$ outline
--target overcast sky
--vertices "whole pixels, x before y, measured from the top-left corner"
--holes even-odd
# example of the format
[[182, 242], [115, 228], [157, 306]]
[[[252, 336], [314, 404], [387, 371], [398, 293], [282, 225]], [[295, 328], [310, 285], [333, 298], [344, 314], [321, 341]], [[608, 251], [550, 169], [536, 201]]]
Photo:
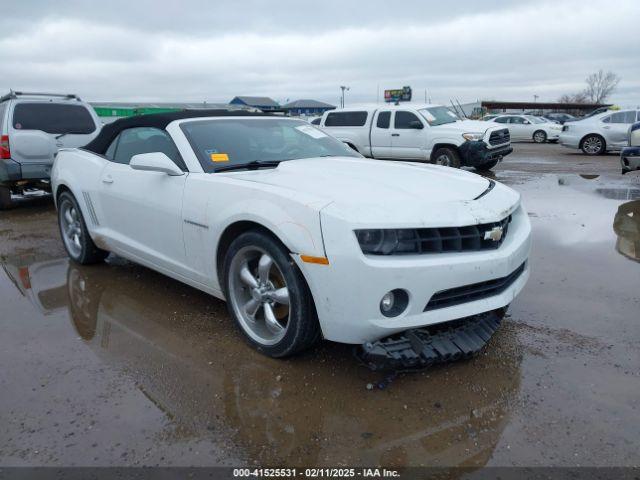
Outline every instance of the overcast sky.
[[193, 101], [228, 102], [235, 95], [267, 95], [281, 102], [309, 97], [337, 104], [341, 85], [351, 86], [346, 103], [375, 102], [379, 91], [411, 85], [415, 99], [424, 100], [425, 90], [434, 102], [445, 103], [457, 97], [462, 103], [479, 99], [524, 100], [555, 101], [562, 94], [582, 90], [585, 76], [599, 69], [612, 70], [623, 78], [611, 100], [623, 106], [640, 106], [640, 0], [465, 1], [331, 0], [300, 1], [278, 0], [37, 1], [23, 0], [4, 7], [0, 16], [0, 89], [74, 92], [91, 101]]

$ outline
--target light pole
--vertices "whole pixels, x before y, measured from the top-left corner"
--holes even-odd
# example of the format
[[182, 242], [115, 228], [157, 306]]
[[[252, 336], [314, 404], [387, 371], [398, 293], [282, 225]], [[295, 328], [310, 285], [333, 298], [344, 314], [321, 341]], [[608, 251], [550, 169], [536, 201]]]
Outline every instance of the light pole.
[[345, 104], [345, 91], [351, 90], [350, 89], [350, 87], [346, 86], [340, 86], [341, 92], [341, 108], [344, 108]]

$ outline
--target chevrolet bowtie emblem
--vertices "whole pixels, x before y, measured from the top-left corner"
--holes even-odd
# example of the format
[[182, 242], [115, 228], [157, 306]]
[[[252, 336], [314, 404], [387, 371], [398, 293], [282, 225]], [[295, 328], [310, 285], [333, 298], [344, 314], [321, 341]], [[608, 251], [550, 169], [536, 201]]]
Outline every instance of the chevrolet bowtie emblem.
[[484, 236], [484, 240], [491, 240], [496, 242], [500, 241], [503, 235], [503, 228], [499, 226], [496, 226], [490, 230], [485, 232]]

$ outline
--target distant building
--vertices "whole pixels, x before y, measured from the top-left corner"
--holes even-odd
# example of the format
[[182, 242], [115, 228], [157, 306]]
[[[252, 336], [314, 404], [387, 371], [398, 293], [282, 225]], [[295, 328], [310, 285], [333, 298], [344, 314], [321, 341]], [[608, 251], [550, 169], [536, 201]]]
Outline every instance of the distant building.
[[280, 105], [275, 101], [268, 97], [240, 96], [235, 96], [229, 103], [232, 105], [241, 105], [250, 107], [257, 108], [264, 111], [276, 110], [280, 109]]
[[305, 115], [306, 116], [311, 116], [322, 115], [325, 111], [335, 109], [335, 106], [319, 101], [308, 99], [301, 99], [286, 104], [282, 106], [282, 109], [290, 115], [295, 116]]

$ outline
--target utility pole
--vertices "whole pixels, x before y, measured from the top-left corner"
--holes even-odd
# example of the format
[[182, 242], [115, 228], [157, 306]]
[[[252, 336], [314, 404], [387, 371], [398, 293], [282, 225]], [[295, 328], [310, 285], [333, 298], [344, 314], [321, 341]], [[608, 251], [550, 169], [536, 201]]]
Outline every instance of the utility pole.
[[345, 104], [345, 91], [349, 91], [350, 89], [350, 87], [346, 86], [340, 86], [341, 92], [341, 108], [344, 108]]
[[534, 101], [534, 103], [536, 103], [538, 98], [540, 97], [536, 94], [533, 95]]

